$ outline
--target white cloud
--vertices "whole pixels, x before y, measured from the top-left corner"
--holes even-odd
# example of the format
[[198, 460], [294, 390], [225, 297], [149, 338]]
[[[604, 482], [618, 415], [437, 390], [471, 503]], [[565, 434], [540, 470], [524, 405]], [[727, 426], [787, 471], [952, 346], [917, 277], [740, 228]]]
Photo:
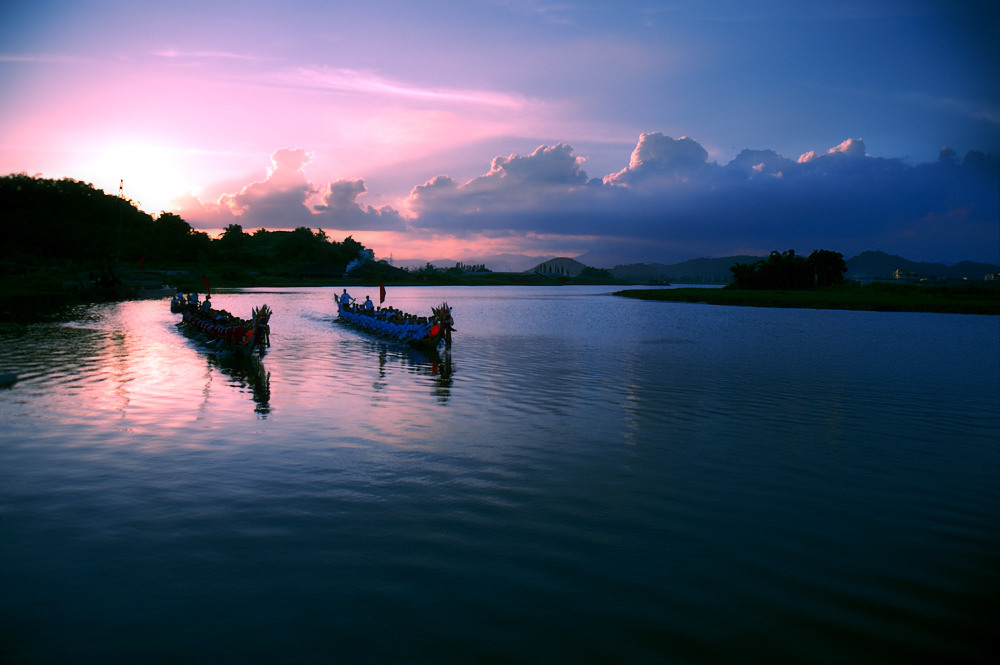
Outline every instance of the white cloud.
[[686, 137], [675, 139], [659, 133], [641, 134], [638, 144], [630, 157], [629, 166], [616, 173], [604, 177], [605, 184], [615, 184], [628, 185], [645, 178], [656, 177], [678, 180], [683, 180], [693, 175], [707, 165], [709, 154], [698, 142]]
[[496, 157], [492, 163], [490, 172], [480, 178], [478, 182], [502, 180], [506, 183], [559, 184], [570, 186], [585, 184], [587, 175], [582, 171], [583, 158], [572, 155], [573, 149], [570, 145], [561, 144], [552, 147], [540, 146], [532, 154], [525, 157], [517, 155], [510, 155], [506, 157]]

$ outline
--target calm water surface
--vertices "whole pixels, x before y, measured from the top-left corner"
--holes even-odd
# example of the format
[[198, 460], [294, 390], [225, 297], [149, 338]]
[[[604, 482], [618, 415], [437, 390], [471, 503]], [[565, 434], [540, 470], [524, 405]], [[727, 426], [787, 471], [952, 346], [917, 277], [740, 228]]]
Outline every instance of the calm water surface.
[[445, 300], [454, 307], [457, 331], [451, 352], [429, 357], [335, 324], [332, 289], [249, 290], [215, 295], [215, 305], [245, 316], [262, 303], [272, 306], [272, 346], [260, 364], [226, 363], [179, 332], [166, 300], [88, 307], [67, 324], [0, 325], [0, 373], [17, 373], [21, 380], [0, 392], [0, 661], [18, 663], [835, 663], [996, 662], [1000, 587], [1000, 317], [763, 309], [633, 301], [609, 296], [607, 287], [390, 288], [388, 304], [422, 313]]

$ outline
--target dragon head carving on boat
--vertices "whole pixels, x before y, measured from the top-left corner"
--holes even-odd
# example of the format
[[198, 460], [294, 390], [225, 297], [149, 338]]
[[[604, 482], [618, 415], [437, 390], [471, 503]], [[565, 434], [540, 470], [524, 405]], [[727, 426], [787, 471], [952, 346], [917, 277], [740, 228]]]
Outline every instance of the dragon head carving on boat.
[[453, 327], [454, 321], [450, 306], [445, 302], [438, 307], [432, 308], [434, 324], [440, 327], [440, 336], [444, 339], [446, 348], [451, 346], [451, 333], [456, 329]]
[[268, 305], [264, 304], [261, 308], [255, 308], [252, 310], [253, 330], [253, 336], [258, 346], [270, 346], [269, 333], [270, 333], [269, 322], [272, 312]]

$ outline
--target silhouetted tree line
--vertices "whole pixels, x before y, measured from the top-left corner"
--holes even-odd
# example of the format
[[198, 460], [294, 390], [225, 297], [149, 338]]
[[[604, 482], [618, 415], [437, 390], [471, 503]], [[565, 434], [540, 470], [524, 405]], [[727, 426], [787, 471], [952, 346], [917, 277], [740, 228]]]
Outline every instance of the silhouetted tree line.
[[447, 274], [460, 276], [469, 273], [485, 273], [492, 272], [483, 264], [467, 264], [459, 262], [453, 267], [448, 268], [444, 271]]
[[803, 290], [843, 283], [847, 265], [841, 253], [825, 250], [815, 250], [807, 257], [796, 255], [793, 249], [782, 253], [773, 250], [768, 258], [751, 264], [735, 263], [730, 269], [735, 279], [727, 288], [740, 289], [758, 289]]
[[578, 279], [584, 281], [589, 280], [597, 282], [609, 282], [613, 281], [613, 276], [611, 271], [607, 269], [597, 268], [587, 266], [582, 269], [578, 276]]
[[157, 219], [137, 209], [131, 201], [106, 194], [89, 184], [71, 179], [55, 180], [29, 177], [23, 173], [0, 177], [0, 231], [3, 239], [0, 254], [4, 260], [30, 263], [34, 261], [73, 260], [86, 264], [159, 258], [192, 260], [208, 250], [210, 243], [207, 234], [193, 231], [183, 219], [172, 213], [163, 213]]
[[342, 242], [332, 241], [321, 228], [315, 232], [306, 227], [299, 227], [291, 231], [270, 231], [260, 228], [252, 234], [245, 232], [239, 224], [230, 224], [216, 241], [211, 242], [215, 260], [224, 263], [237, 264], [253, 268], [266, 268], [278, 265], [311, 264], [325, 264], [338, 267], [342, 270], [361, 256], [365, 249], [363, 245], [349, 236]]
[[177, 214], [164, 212], [155, 218], [137, 208], [132, 201], [97, 190], [90, 184], [71, 179], [56, 180], [31, 177], [23, 173], [0, 177], [0, 260], [30, 267], [45, 266], [53, 261], [69, 262], [86, 269], [123, 266], [168, 267], [193, 264], [231, 264], [246, 269], [270, 269], [311, 263], [345, 267], [360, 256], [365, 247], [349, 236], [342, 242], [331, 241], [324, 231], [301, 227], [291, 231], [269, 231], [262, 229], [248, 235], [239, 224], [231, 224], [218, 239], [212, 240], [206, 233], [195, 230]]

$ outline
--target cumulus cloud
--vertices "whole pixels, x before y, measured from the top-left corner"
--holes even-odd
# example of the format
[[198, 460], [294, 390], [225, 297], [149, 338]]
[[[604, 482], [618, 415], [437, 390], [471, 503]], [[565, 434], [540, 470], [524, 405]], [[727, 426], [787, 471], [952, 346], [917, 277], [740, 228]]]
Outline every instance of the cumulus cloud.
[[403, 206], [406, 214], [387, 206], [377, 209], [358, 202], [368, 190], [363, 179], [337, 180], [320, 187], [311, 184], [303, 171], [311, 156], [302, 150], [275, 151], [267, 177], [200, 209], [199, 228], [223, 228], [229, 223], [270, 228], [322, 227], [346, 232], [391, 231], [402, 246], [408, 237], [462, 239], [466, 246], [503, 239], [506, 248], [519, 244], [525, 253], [585, 254], [591, 265], [605, 266], [636, 261], [671, 261], [704, 256], [830, 249], [850, 256], [869, 249], [881, 249], [917, 260], [954, 261], [965, 259], [1000, 262], [1000, 164], [995, 157], [973, 152], [961, 159], [947, 148], [935, 163], [911, 165], [902, 160], [871, 157], [862, 140], [853, 137], [832, 148], [789, 158], [769, 149], [746, 149], [725, 165], [710, 161], [706, 149], [692, 138], [642, 134], [625, 168], [594, 179], [584, 171], [585, 160], [568, 144], [542, 145], [528, 155], [496, 156], [484, 173], [463, 183], [443, 173], [412, 189]]
[[489, 173], [476, 180], [481, 183], [495, 183], [501, 180], [507, 183], [525, 183], [572, 186], [586, 183], [586, 174], [582, 169], [583, 159], [572, 155], [573, 147], [563, 144], [551, 147], [541, 146], [530, 155], [526, 157], [515, 155], [494, 158]]
[[302, 149], [283, 149], [275, 152], [272, 156], [272, 165], [265, 180], [249, 184], [237, 193], [222, 195], [216, 204], [219, 214], [248, 220], [246, 226], [256, 226], [257, 220], [273, 220], [288, 217], [299, 219], [309, 214], [304, 202], [316, 193], [316, 189], [306, 178], [303, 170], [311, 156]]
[[309, 181], [303, 170], [312, 157], [304, 149], [279, 149], [273, 153], [271, 165], [264, 180], [248, 184], [237, 192], [224, 194], [213, 203], [203, 203], [191, 197], [182, 202], [181, 213], [196, 228], [222, 228], [235, 223], [247, 228], [291, 229], [299, 227], [322, 227], [343, 230], [397, 230], [403, 228], [403, 221], [398, 212], [388, 207], [378, 208], [362, 205], [356, 200], [368, 190], [362, 179], [332, 181], [321, 189]]
[[562, 144], [554, 146], [541, 146], [528, 156], [511, 155], [494, 159], [488, 172], [462, 185], [446, 175], [440, 175], [413, 189], [406, 203], [408, 210], [416, 216], [415, 225], [424, 228], [476, 231], [510, 227], [525, 229], [538, 222], [539, 215], [556, 214], [567, 207], [574, 206], [578, 190], [587, 185], [587, 176], [582, 167], [583, 159], [573, 155], [571, 146]]
[[[827, 155], [844, 155], [850, 158], [861, 158], [865, 156], [865, 148], [863, 142], [859, 139], [852, 138], [844, 141], [837, 146], [828, 150]], [[801, 155], [798, 160], [799, 163], [805, 163], [813, 160], [820, 156], [814, 151], [810, 151]]]
[[631, 156], [629, 165], [617, 173], [604, 177], [604, 183], [626, 185], [656, 177], [683, 181], [695, 175], [707, 165], [709, 156], [707, 151], [697, 142], [687, 137], [676, 139], [657, 133], [641, 135], [638, 143]]
[[415, 219], [410, 222], [427, 232], [469, 234], [533, 233], [548, 238], [564, 236], [577, 246], [582, 237], [589, 237], [591, 259], [607, 254], [606, 262], [635, 260], [668, 260], [754, 251], [831, 249], [850, 255], [875, 247], [925, 260], [996, 260], [1000, 239], [996, 160], [972, 152], [964, 161], [941, 159], [937, 163], [911, 166], [901, 160], [870, 157], [862, 140], [853, 138], [823, 152], [811, 152], [792, 160], [770, 150], [745, 150], [725, 166], [708, 161], [708, 152], [694, 139], [642, 134], [626, 168], [598, 179], [589, 179], [569, 145], [541, 146], [530, 155], [496, 158], [488, 173], [463, 184], [443, 175], [413, 189], [407, 204]]
[[397, 211], [386, 205], [377, 209], [371, 206], [363, 206], [356, 199], [367, 192], [367, 186], [362, 179], [330, 181], [321, 196], [321, 203], [313, 206], [315, 224], [338, 230], [401, 230], [404, 226], [403, 219]]

